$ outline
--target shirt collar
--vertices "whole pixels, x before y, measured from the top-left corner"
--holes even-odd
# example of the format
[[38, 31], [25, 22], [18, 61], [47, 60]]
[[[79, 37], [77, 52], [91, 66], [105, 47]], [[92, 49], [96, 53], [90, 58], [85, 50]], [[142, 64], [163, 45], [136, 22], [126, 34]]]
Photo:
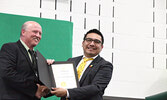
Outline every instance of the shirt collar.
[[[95, 59], [98, 55], [97, 55], [93, 57], [89, 57]], [[82, 58], [86, 57], [87, 58], [84, 54]]]
[[29, 48], [20, 38], [20, 41], [27, 51], [28, 53]]

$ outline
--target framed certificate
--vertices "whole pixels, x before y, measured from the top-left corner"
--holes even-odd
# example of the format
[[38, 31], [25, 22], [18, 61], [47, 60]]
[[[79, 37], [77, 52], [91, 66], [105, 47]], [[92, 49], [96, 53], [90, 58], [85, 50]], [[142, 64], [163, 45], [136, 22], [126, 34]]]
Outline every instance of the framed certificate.
[[59, 87], [68, 89], [75, 88], [79, 86], [78, 83], [78, 79], [76, 69], [74, 66], [74, 63], [69, 61], [64, 61], [62, 62], [55, 62], [55, 63], [51, 65], [52, 72], [53, 74], [52, 78], [53, 82], [53, 87]]

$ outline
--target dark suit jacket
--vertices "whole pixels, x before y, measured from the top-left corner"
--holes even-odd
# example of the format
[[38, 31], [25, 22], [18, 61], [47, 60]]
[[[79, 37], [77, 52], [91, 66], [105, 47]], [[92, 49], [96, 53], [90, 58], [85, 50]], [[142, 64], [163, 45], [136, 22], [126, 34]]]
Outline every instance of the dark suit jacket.
[[30, 59], [26, 50], [19, 40], [18, 42], [12, 43], [8, 43], [3, 45], [0, 52], [0, 100], [37, 100], [37, 97], [36, 99], [35, 95], [37, 88], [36, 83], [42, 84], [35, 75], [32, 69], [32, 65]]
[[[104, 91], [110, 81], [112, 74], [113, 69], [113, 65], [109, 62], [103, 59], [102, 57], [98, 56], [97, 56], [87, 68], [83, 74], [79, 83], [80, 87], [79, 88], [69, 89], [68, 89], [70, 97], [70, 99], [68, 100], [103, 100], [103, 97]], [[80, 57], [71, 58], [67, 61], [74, 61], [76, 65], [76, 67], [82, 58], [82, 56], [78, 56]], [[65, 98], [61, 98], [64, 100], [65, 100]], [[89, 66], [93, 65], [92, 66], [92, 67]]]

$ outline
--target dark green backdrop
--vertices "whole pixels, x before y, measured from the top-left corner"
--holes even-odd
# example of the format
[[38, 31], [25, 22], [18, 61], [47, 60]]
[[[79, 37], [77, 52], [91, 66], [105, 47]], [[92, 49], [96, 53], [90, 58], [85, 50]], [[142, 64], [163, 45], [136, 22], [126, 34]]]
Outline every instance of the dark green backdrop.
[[[26, 21], [35, 21], [39, 23], [42, 27], [42, 31], [43, 31], [41, 40], [37, 47], [34, 49], [38, 49], [42, 54], [45, 58], [55, 59], [55, 61], [65, 61], [70, 57], [72, 57], [72, 39], [73, 25], [71, 22], [65, 21], [48, 19], [32, 17], [15, 15], [0, 13], [0, 48], [4, 43], [11, 42], [16, 42], [20, 37], [20, 33], [22, 24]], [[55, 96], [53, 96], [46, 99], [42, 98], [42, 100], [58, 100], [60, 99]]]

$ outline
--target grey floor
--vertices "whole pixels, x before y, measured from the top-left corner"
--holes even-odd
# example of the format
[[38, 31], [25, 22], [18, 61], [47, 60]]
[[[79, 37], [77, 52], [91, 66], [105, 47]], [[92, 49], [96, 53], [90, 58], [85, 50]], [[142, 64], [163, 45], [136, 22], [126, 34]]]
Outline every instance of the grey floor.
[[115, 97], [103, 96], [103, 100], [144, 100], [146, 99], [141, 99], [133, 98], [129, 98], [119, 97]]

